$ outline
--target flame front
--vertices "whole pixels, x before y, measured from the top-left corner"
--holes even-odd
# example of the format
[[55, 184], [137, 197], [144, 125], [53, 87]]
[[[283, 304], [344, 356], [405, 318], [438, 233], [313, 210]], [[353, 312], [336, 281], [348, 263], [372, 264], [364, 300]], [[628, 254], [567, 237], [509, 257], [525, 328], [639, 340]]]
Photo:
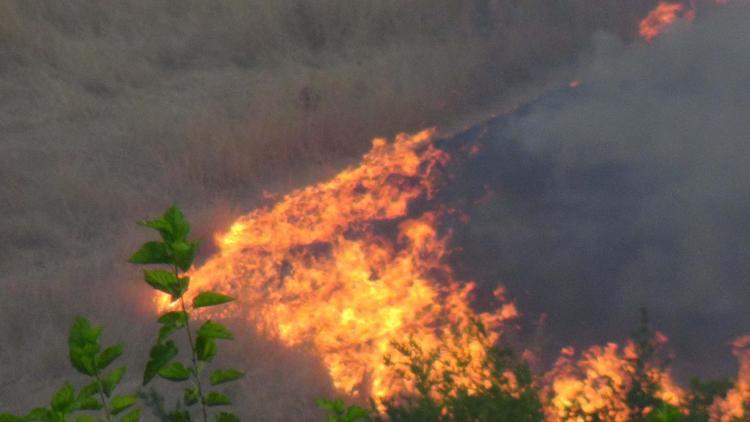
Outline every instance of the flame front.
[[[439, 215], [434, 212], [410, 213], [410, 205], [418, 198], [430, 198], [435, 191], [436, 169], [450, 160], [448, 155], [432, 145], [433, 130], [427, 130], [413, 136], [399, 135], [392, 144], [377, 138], [358, 167], [345, 170], [329, 181], [292, 192], [271, 208], [259, 209], [239, 218], [226, 233], [216, 236], [220, 251], [199, 268], [191, 271], [191, 292], [214, 290], [231, 293], [238, 300], [220, 316], [244, 319], [260, 332], [287, 345], [308, 347], [320, 357], [337, 389], [348, 394], [387, 398], [409, 387], [383, 362], [394, 341], [402, 342], [411, 338], [426, 351], [435, 350], [455, 329], [465, 327], [470, 319], [479, 319], [492, 333], [490, 341], [497, 341], [501, 322], [516, 315], [514, 305], [506, 304], [493, 313], [475, 313], [470, 306], [473, 283], [457, 283], [444, 259], [447, 252], [445, 238], [439, 235], [436, 225]], [[455, 349], [480, 350], [468, 337], [459, 337]], [[466, 377], [479, 379], [481, 368]], [[159, 303], [162, 308], [170, 306], [162, 296]]]
[[694, 11], [686, 8], [683, 4], [667, 2], [662, 1], [640, 22], [639, 29], [640, 36], [647, 41], [651, 41], [662, 33], [670, 26], [674, 24], [678, 18], [683, 17], [691, 21], [694, 17]]
[[[691, 23], [695, 19], [696, 15], [695, 3], [691, 2], [689, 7], [682, 3], [664, 1], [660, 1], [654, 9], [650, 11], [648, 15], [639, 22], [639, 34], [641, 38], [649, 42], [660, 36], [666, 30], [680, 19], [684, 19]], [[711, 0], [714, 5], [720, 6], [729, 4], [732, 0]]]
[[[570, 347], [564, 348], [554, 367], [545, 377], [545, 383], [542, 393], [548, 404], [545, 410], [545, 420], [552, 422], [559, 421], [587, 421], [591, 420], [614, 421], [625, 421], [645, 415], [632, 415], [628, 403], [628, 392], [633, 387], [635, 370], [634, 360], [637, 356], [634, 344], [629, 341], [623, 349], [616, 343], [609, 343], [604, 346], [594, 346], [585, 351], [579, 360], [575, 361], [575, 351]], [[672, 380], [669, 372], [653, 367], [646, 368], [647, 380], [658, 387], [657, 398], [674, 406], [680, 406], [684, 401], [684, 393]]]
[[[474, 283], [457, 281], [446, 261], [448, 237], [437, 230], [441, 211], [418, 211], [417, 200], [432, 198], [437, 189], [438, 176], [451, 157], [434, 146], [432, 129], [410, 136], [401, 133], [392, 143], [377, 138], [359, 166], [346, 169], [331, 180], [291, 192], [273, 206], [254, 211], [237, 219], [227, 231], [215, 237], [219, 251], [200, 267], [192, 269], [189, 296], [205, 290], [216, 290], [234, 295], [238, 300], [215, 316], [243, 320], [260, 333], [289, 347], [304, 347], [316, 354], [328, 371], [334, 386], [343, 393], [382, 400], [415, 389], [410, 380], [385, 363], [386, 356], [393, 355], [394, 343], [410, 340], [427, 355], [438, 354], [432, 373], [436, 380], [449, 371], [457, 384], [470, 393], [488, 381], [488, 368], [481, 365], [486, 349], [499, 341], [503, 323], [518, 316], [515, 306], [504, 299], [502, 288], [494, 293], [500, 304], [493, 312], [477, 313], [471, 306]], [[554, 368], [534, 385], [540, 389], [546, 421], [624, 421], [645, 415], [633, 415], [628, 403], [628, 393], [638, 380], [634, 363], [637, 355], [633, 342], [622, 347], [614, 343], [588, 348], [577, 360], [573, 348], [564, 348]], [[710, 410], [714, 421], [730, 421], [745, 415], [745, 406], [750, 400], [750, 336], [737, 339], [733, 349], [741, 364], [738, 382], [725, 398], [717, 398]], [[676, 407], [685, 404], [685, 392], [673, 383], [669, 372], [657, 366], [645, 367], [648, 384], [658, 386], [657, 398]], [[472, 321], [482, 322], [488, 337], [471, 336]], [[171, 308], [166, 295], [156, 297], [159, 309]], [[508, 374], [510, 389], [514, 391], [513, 373]], [[666, 337], [657, 335], [658, 344], [666, 343]]]
[[750, 336], [743, 336], [736, 339], [733, 343], [733, 354], [739, 361], [739, 373], [734, 387], [728, 391], [725, 397], [717, 397], [712, 405], [710, 409], [710, 420], [713, 422], [727, 422], [740, 420], [746, 416], [748, 403], [750, 403]]

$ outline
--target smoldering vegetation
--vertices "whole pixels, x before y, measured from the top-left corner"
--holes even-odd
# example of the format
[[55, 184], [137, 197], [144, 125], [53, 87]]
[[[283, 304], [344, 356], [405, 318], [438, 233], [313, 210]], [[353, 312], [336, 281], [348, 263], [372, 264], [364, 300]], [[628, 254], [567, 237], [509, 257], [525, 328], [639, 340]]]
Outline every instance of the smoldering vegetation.
[[[141, 368], [145, 349], [152, 340], [150, 305], [137, 271], [123, 262], [146, 235], [134, 226], [134, 220], [156, 214], [172, 201], [181, 205], [196, 224], [197, 236], [207, 239], [236, 215], [257, 204], [263, 189], [280, 191], [331, 175], [366, 150], [372, 137], [434, 125], [449, 125], [508, 96], [516, 87], [541, 81], [548, 71], [588, 53], [593, 32], [603, 29], [627, 41], [633, 35], [637, 22], [656, 2], [651, 0], [621, 1], [471, 0], [359, 1], [121, 0], [0, 0], [0, 329], [0, 402], [4, 410], [21, 411], [43, 402], [69, 373], [64, 350], [66, 331], [75, 314], [81, 313], [107, 326], [108, 340], [125, 340], [132, 369]], [[308, 358], [261, 342], [247, 332], [247, 347], [233, 352], [249, 373], [242, 392], [248, 412], [263, 420], [303, 420], [317, 417], [309, 398], [329, 393], [329, 384]]]
[[463, 277], [481, 280], [483, 286], [503, 282], [519, 301], [519, 309], [526, 313], [525, 344], [551, 361], [563, 345], [583, 346], [625, 338], [637, 323], [639, 307], [647, 307], [656, 326], [670, 338], [676, 372], [683, 380], [692, 375], [708, 377], [731, 376], [737, 371], [728, 346], [732, 339], [750, 331], [749, 284], [750, 270], [750, 145], [750, 96], [749, 5], [740, 3], [690, 24], [678, 25], [647, 48], [626, 44], [604, 33], [597, 37], [595, 57], [579, 66], [580, 87], [551, 93], [515, 113], [465, 135], [484, 145], [481, 153], [463, 169], [455, 190], [464, 197], [460, 208], [471, 210], [472, 223], [457, 232], [456, 244], [463, 249], [454, 262]]

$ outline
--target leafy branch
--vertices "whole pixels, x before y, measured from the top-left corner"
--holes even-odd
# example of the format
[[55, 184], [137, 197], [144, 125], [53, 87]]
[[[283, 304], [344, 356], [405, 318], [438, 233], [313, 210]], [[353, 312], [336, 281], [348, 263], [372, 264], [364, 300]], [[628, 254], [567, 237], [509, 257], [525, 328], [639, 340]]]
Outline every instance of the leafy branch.
[[[190, 278], [184, 274], [192, 265], [199, 248], [199, 242], [188, 240], [190, 227], [182, 212], [173, 205], [159, 219], [142, 221], [138, 224], [159, 231], [161, 241], [148, 241], [128, 260], [135, 264], [161, 264], [170, 269], [144, 269], [144, 280], [154, 289], [170, 295], [173, 303], [178, 302], [180, 310], [166, 312], [157, 319], [161, 326], [156, 343], [150, 350], [150, 357], [143, 375], [144, 387], [157, 376], [173, 382], [190, 382], [190, 386], [184, 389], [183, 398], [184, 404], [189, 407], [199, 404], [203, 421], [208, 422], [208, 407], [230, 405], [231, 401], [225, 394], [215, 391], [206, 391], [202, 378], [205, 365], [213, 360], [218, 351], [216, 340], [232, 340], [233, 336], [230, 330], [222, 324], [207, 319], [195, 332], [191, 327], [191, 313], [185, 302], [185, 293], [189, 290]], [[216, 292], [201, 292], [193, 298], [192, 309], [221, 305], [233, 301], [232, 297]], [[178, 354], [178, 347], [170, 337], [180, 329], [184, 330], [190, 350], [189, 365], [173, 360]], [[243, 372], [231, 369], [215, 369], [207, 379], [213, 386], [236, 380], [244, 376]], [[190, 420], [190, 412], [177, 409], [169, 415], [175, 421]], [[230, 422], [239, 420], [233, 413], [222, 412], [215, 415], [218, 422]]]
[[[116, 416], [129, 409], [128, 413], [119, 418], [119, 422], [139, 422], [141, 409], [131, 407], [138, 401], [135, 395], [112, 395], [126, 372], [126, 366], [121, 366], [109, 372], [104, 372], [114, 361], [122, 355], [124, 346], [120, 343], [101, 350], [99, 339], [103, 329], [92, 325], [88, 320], [77, 316], [71, 328], [68, 341], [70, 363], [77, 371], [90, 378], [90, 382], [76, 394], [73, 384], [67, 383], [54, 394], [48, 407], [37, 407], [23, 417], [0, 413], [0, 422], [66, 422], [69, 416], [78, 411], [102, 411], [105, 421], [114, 422]], [[76, 422], [95, 422], [101, 420], [85, 414], [77, 416]]]

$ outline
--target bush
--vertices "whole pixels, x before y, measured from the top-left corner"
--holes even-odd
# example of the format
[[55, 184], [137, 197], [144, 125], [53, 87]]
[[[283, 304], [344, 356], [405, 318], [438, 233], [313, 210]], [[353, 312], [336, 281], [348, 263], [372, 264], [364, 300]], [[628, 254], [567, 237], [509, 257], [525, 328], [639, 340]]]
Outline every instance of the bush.
[[[509, 349], [495, 347], [489, 343], [483, 326], [474, 320], [464, 332], [454, 335], [464, 340], [459, 342], [452, 339], [434, 350], [426, 351], [413, 340], [392, 345], [399, 356], [393, 357], [387, 356], [384, 362], [413, 387], [409, 392], [373, 404], [368, 414], [364, 414], [355, 408], [356, 419], [345, 419], [340, 416], [347, 409], [342, 402], [330, 407], [330, 401], [318, 401], [331, 414], [328, 421], [388, 420], [397, 421], [506, 421], [531, 422], [543, 420], [542, 409], [530, 369]], [[472, 361], [471, 355], [452, 350], [448, 344], [480, 344], [484, 347], [478, 361]], [[469, 372], [476, 367], [486, 368], [485, 376], [478, 378]], [[441, 353], [448, 348], [448, 354]]]

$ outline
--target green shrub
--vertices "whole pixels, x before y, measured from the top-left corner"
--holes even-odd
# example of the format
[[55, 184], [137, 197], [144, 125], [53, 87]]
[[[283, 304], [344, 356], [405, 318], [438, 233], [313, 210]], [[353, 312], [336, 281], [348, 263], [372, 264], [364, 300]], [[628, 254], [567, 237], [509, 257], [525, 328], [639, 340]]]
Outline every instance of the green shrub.
[[[456, 371], [448, 370], [437, 373], [435, 369], [439, 359], [446, 358], [439, 349], [427, 352], [413, 340], [401, 343], [392, 343], [399, 356], [398, 360], [386, 357], [386, 363], [398, 374], [413, 384], [414, 388], [410, 392], [382, 401], [383, 416], [374, 410], [362, 412], [355, 406], [346, 407], [341, 401], [318, 401], [319, 406], [329, 411], [329, 422], [345, 421], [349, 422], [365, 420], [416, 421], [498, 421], [535, 422], [543, 420], [542, 408], [532, 375], [527, 365], [516, 357], [512, 350], [490, 346], [485, 332], [481, 324], [474, 320], [462, 334], [470, 341], [477, 340], [478, 344], [485, 345], [482, 362], [472, 362], [464, 356], [448, 356], [458, 362]], [[469, 385], [457, 381], [463, 374], [462, 370], [475, 364], [490, 370], [488, 376]], [[356, 415], [347, 419], [341, 415]], [[443, 367], [452, 368], [457, 365], [446, 365]]]
[[725, 397], [728, 391], [733, 387], [733, 383], [729, 379], [707, 380], [703, 380], [694, 377], [690, 381], [687, 408], [688, 416], [685, 417], [685, 422], [709, 422], [709, 408], [714, 401], [716, 397]]

